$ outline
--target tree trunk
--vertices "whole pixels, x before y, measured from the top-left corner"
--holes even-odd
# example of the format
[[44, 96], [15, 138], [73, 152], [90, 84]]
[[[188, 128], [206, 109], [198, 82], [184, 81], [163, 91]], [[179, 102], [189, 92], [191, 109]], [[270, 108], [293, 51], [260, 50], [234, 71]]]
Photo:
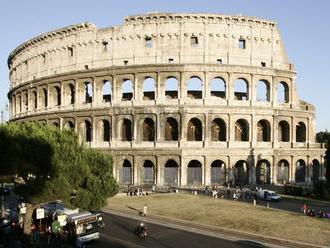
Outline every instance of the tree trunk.
[[42, 204], [43, 205], [48, 203], [47, 202], [36, 204], [35, 205], [28, 203], [26, 203], [27, 210], [23, 220], [24, 226], [24, 234], [27, 235], [31, 235], [31, 234], [32, 216], [35, 209], [39, 208]]

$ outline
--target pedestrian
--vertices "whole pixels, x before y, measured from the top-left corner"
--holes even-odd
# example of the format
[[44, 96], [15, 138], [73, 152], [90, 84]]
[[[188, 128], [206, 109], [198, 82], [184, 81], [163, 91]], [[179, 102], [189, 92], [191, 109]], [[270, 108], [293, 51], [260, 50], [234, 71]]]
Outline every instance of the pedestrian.
[[143, 216], [147, 216], [148, 208], [147, 210], [147, 205], [145, 204], [143, 208]]
[[253, 200], [253, 204], [256, 208], [257, 203], [256, 198], [254, 198]]
[[152, 194], [156, 193], [155, 192], [155, 185], [152, 185]]
[[308, 206], [305, 202], [302, 207], [302, 210], [305, 216], [307, 214]]

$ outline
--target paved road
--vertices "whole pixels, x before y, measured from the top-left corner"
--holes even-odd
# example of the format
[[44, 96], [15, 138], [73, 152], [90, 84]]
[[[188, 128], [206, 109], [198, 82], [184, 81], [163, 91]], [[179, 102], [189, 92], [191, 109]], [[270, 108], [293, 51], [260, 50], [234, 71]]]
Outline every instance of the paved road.
[[234, 241], [217, 238], [180, 230], [158, 225], [147, 223], [147, 225], [149, 232], [149, 236], [143, 239], [139, 238], [134, 235], [133, 231], [138, 222], [137, 220], [130, 219], [105, 213], [104, 214], [104, 218], [106, 225], [101, 234], [100, 240], [89, 243], [86, 247], [119, 247], [117, 248], [132, 247], [138, 248], [142, 247], [173, 248], [187, 247], [191, 248], [208, 247], [248, 248], [257, 247], [267, 247], [255, 242], [244, 240], [240, 240]]
[[[304, 202], [302, 200], [290, 199], [286, 199], [282, 198], [279, 202], [271, 202], [259, 199], [257, 200], [257, 204], [265, 206], [268, 202], [271, 208], [274, 208], [288, 211], [292, 212], [301, 213], [301, 208]], [[314, 211], [321, 210], [325, 213], [330, 213], [330, 202], [313, 201], [312, 199], [307, 201], [309, 208], [316, 210]], [[222, 190], [221, 192], [226, 200], [233, 200], [232, 195], [232, 193], [228, 198], [228, 196], [225, 190]], [[253, 204], [253, 199], [240, 199], [237, 201], [247, 202]], [[202, 190], [198, 193], [203, 194], [204, 194]], [[209, 197], [212, 197], [211, 194], [208, 194]]]

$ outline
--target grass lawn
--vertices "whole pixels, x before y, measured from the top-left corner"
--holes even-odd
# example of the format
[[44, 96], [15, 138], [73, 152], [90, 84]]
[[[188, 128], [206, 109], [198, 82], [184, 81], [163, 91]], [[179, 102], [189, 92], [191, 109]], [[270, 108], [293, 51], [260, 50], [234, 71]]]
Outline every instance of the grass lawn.
[[147, 196], [116, 196], [108, 200], [108, 204], [106, 208], [120, 211], [122, 210], [137, 214], [136, 209], [142, 211], [144, 204], [147, 204], [149, 214], [156, 215], [195, 222], [214, 226], [243, 231], [286, 239], [312, 243], [322, 245], [330, 245], [330, 220], [304, 216], [300, 214], [276, 209], [268, 209], [263, 206], [259, 206], [255, 207], [251, 204], [221, 199], [214, 199], [210, 197], [200, 196], [196, 196], [188, 194], [156, 194]]

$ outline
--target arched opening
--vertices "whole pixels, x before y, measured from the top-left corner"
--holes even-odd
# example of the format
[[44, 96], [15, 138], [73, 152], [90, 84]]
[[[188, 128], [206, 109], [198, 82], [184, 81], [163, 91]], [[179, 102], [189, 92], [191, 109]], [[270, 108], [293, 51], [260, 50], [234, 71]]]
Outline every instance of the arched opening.
[[107, 120], [102, 120], [103, 128], [103, 138], [102, 136], [103, 142], [110, 142], [111, 131], [110, 122]]
[[193, 99], [202, 99], [203, 97], [203, 83], [201, 79], [198, 77], [194, 76], [190, 78], [187, 83], [187, 97]]
[[64, 125], [64, 129], [74, 131], [74, 125], [72, 121], [67, 121]]
[[150, 77], [146, 77], [143, 84], [143, 100], [155, 100], [155, 96], [156, 86], [155, 86], [156, 84], [154, 78]]
[[111, 102], [112, 88], [110, 81], [106, 80], [104, 80], [103, 83], [102, 91], [103, 93], [103, 102]]
[[154, 121], [150, 118], [146, 118], [143, 123], [143, 141], [154, 141], [155, 139], [155, 126]]
[[142, 180], [143, 184], [154, 184], [155, 173], [154, 170], [154, 164], [149, 160], [145, 160], [144, 164], [143, 165], [143, 176]]
[[290, 140], [290, 128], [289, 124], [285, 121], [280, 121], [278, 127], [278, 140], [281, 142], [289, 142]]
[[165, 82], [165, 95], [167, 99], [178, 99], [179, 82], [178, 82], [177, 78], [173, 77], [168, 77], [166, 81]]
[[270, 184], [270, 176], [271, 166], [269, 162], [270, 161], [264, 160], [260, 160], [257, 162], [256, 169], [256, 180], [257, 184]]
[[197, 185], [195, 186], [203, 184], [202, 183], [202, 164], [197, 160], [193, 160], [189, 162], [187, 170], [187, 185], [192, 185], [190, 186]]
[[193, 118], [189, 120], [187, 128], [187, 140], [190, 141], [202, 141], [202, 124], [200, 120], [196, 118]]
[[297, 161], [296, 164], [295, 181], [296, 182], [298, 183], [305, 182], [306, 172], [306, 164], [304, 160], [301, 159]]
[[92, 126], [90, 121], [86, 120], [84, 122], [79, 125], [80, 128], [79, 133], [81, 142], [82, 141], [87, 142], [91, 142], [92, 140]]
[[280, 160], [277, 167], [277, 183], [281, 184], [285, 184], [289, 182], [289, 162], [286, 160]]
[[166, 185], [175, 186], [173, 185], [178, 185], [178, 175], [179, 167], [175, 160], [171, 159], [166, 162], [164, 170], [164, 184]]
[[249, 96], [248, 91], [249, 88], [248, 83], [245, 79], [241, 78], [235, 80], [234, 85], [235, 85], [234, 92], [234, 96], [235, 100], [249, 100]]
[[224, 99], [226, 98], [226, 83], [223, 78], [219, 77], [215, 77], [211, 82], [211, 90], [210, 94], [212, 98], [213, 97]]
[[257, 124], [257, 141], [260, 142], [270, 142], [271, 132], [271, 130], [269, 122], [266, 120], [260, 120]]
[[178, 139], [178, 124], [175, 118], [170, 117], [166, 119], [165, 128], [165, 140], [168, 141], [177, 141]]
[[28, 109], [28, 94], [26, 91], [24, 94], [24, 111], [27, 111]]
[[122, 184], [127, 185], [133, 184], [132, 183], [132, 166], [129, 160], [125, 159], [122, 166]]
[[44, 107], [47, 107], [48, 105], [48, 93], [47, 89], [44, 88], [43, 91], [43, 97]]
[[247, 121], [243, 119], [240, 119], [236, 121], [235, 126], [235, 140], [238, 141], [249, 141], [249, 126]]
[[320, 170], [320, 164], [318, 160], [316, 159], [315, 158], [312, 162], [312, 180], [314, 183], [318, 181], [319, 180], [320, 172], [319, 174]]
[[22, 98], [20, 94], [18, 98], [19, 112], [22, 112]]
[[306, 127], [304, 123], [303, 122], [299, 122], [296, 127], [296, 142], [306, 142]]
[[264, 80], [259, 80], [257, 86], [257, 101], [270, 101], [270, 85], [268, 81]]
[[224, 184], [226, 181], [226, 171], [225, 164], [223, 161], [219, 160], [216, 160], [212, 162], [211, 167], [211, 184]]
[[132, 124], [130, 120], [129, 119], [125, 119], [123, 120], [122, 129], [122, 141], [132, 141]]
[[91, 103], [93, 100], [93, 88], [92, 83], [89, 82], [85, 82], [85, 103]]
[[132, 81], [128, 79], [124, 79], [122, 86], [122, 101], [129, 101], [133, 99], [133, 85]]
[[237, 185], [247, 185], [249, 182], [249, 168], [247, 162], [243, 160], [240, 160], [235, 164], [234, 169], [234, 183]]
[[61, 127], [60, 126], [59, 123], [55, 121], [56, 122], [52, 122], [51, 125], [57, 128]]
[[277, 99], [279, 103], [288, 103], [289, 101], [289, 88], [287, 83], [282, 81], [278, 85], [278, 95]]
[[33, 91], [33, 108], [34, 110], [37, 109], [38, 104], [37, 97], [37, 92], [35, 91]]
[[73, 84], [69, 84], [70, 98], [70, 104], [75, 104], [75, 86]]
[[61, 104], [61, 90], [59, 86], [55, 86], [53, 91], [54, 95], [53, 100], [53, 104], [56, 106], [60, 106]]
[[214, 119], [211, 124], [211, 141], [226, 141], [226, 125], [224, 121], [222, 119], [218, 118], [216, 119]]

